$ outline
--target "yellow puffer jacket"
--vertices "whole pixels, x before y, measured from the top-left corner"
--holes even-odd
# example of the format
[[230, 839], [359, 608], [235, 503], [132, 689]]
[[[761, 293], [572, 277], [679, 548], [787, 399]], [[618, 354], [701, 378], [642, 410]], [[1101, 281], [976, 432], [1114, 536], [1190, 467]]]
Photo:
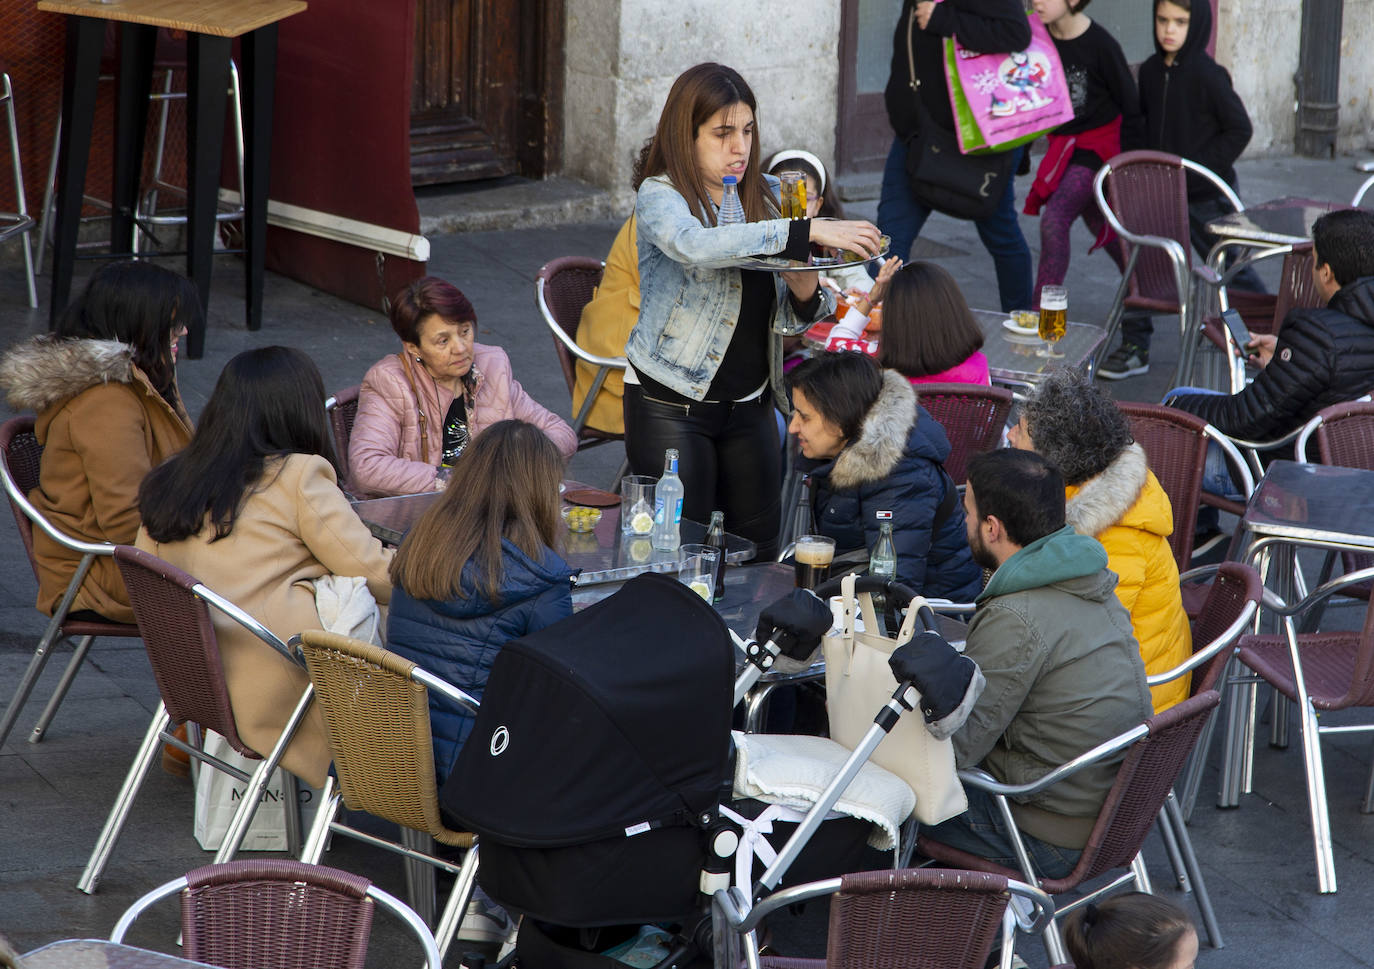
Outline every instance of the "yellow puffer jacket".
[[[576, 337], [579, 346], [596, 355], [608, 357], [624, 357], [627, 338], [638, 320], [640, 302], [638, 261], [635, 219], [632, 215], [621, 228], [607, 257], [603, 277], [590, 302], [584, 307]], [[588, 414], [587, 427], [613, 433], [623, 433], [623, 379], [621, 370], [613, 370], [607, 376]], [[598, 368], [578, 360], [575, 365], [576, 373], [571, 412], [577, 414], [593, 383]]]
[[[1166, 493], [1147, 465], [1143, 450], [1133, 443], [1101, 474], [1080, 485], [1066, 487], [1066, 520], [1081, 534], [1095, 536], [1106, 549], [1109, 559], [1108, 567], [1118, 575], [1117, 595], [1130, 616], [1147, 674], [1160, 673], [1184, 661], [1192, 652], [1191, 632], [1181, 600], [1178, 569], [1168, 540], [1173, 530], [1172, 509]], [[1159, 712], [1188, 697], [1190, 680], [1186, 676], [1151, 689], [1154, 711]]]

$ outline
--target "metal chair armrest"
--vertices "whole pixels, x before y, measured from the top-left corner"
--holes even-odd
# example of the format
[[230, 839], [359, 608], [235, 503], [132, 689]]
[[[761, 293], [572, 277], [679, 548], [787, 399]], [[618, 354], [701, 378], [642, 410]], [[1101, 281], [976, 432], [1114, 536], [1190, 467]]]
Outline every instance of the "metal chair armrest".
[[73, 538], [56, 528], [30, 501], [27, 496], [17, 486], [7, 469], [0, 469], [0, 481], [7, 496], [35, 526], [55, 542], [66, 549], [83, 554], [113, 556], [115, 545], [111, 543], [92, 543]]
[[1222, 450], [1233, 474], [1239, 473], [1241, 477], [1239, 484], [1242, 497], [1247, 500], [1255, 488], [1255, 477], [1250, 464], [1242, 454], [1234, 441], [1212, 425], [1208, 423], [1203, 429], [1203, 434], [1216, 443]]
[[537, 302], [542, 317], [558, 341], [578, 359], [594, 366], [624, 370], [629, 366], [626, 357], [605, 357], [593, 354], [579, 346], [571, 336], [556, 321], [549, 310], [544, 295], [545, 279], [537, 279], [536, 288]]
[[1369, 567], [1346, 574], [1323, 584], [1300, 600], [1291, 604], [1285, 603], [1283, 599], [1266, 588], [1263, 602], [1264, 608], [1279, 615], [1295, 617], [1307, 611], [1349, 587], [1374, 580], [1374, 567]]
[[1232, 624], [1202, 650], [1194, 652], [1188, 660], [1162, 673], [1147, 676], [1147, 685], [1151, 687], [1169, 682], [1182, 676], [1205, 664], [1218, 654], [1229, 647], [1233, 647], [1247, 625], [1252, 621], [1259, 604], [1253, 602], [1247, 602], [1241, 613]]
[[197, 596], [234, 621], [295, 664], [304, 666], [296, 652], [260, 622], [240, 607], [207, 587], [200, 582], [191, 588]]
[[453, 703], [462, 707], [474, 714], [478, 713], [480, 706], [480, 702], [465, 692], [423, 668], [416, 666], [412, 671], [412, 679], [420, 683], [433, 693], [437, 693]]
[[1094, 747], [1075, 758], [1056, 767], [1035, 781], [1020, 785], [1011, 785], [996, 781], [986, 771], [976, 768], [958, 771], [960, 779], [964, 784], [990, 793], [1013, 797], [1037, 793], [1090, 766], [1129, 747], [1148, 734], [1148, 726], [1142, 723], [1131, 729]]
[[1197, 174], [1208, 180], [1227, 200], [1235, 212], [1241, 212], [1245, 211], [1245, 205], [1229, 184], [1212, 170], [1197, 162], [1186, 158], [1180, 158], [1181, 163], [1184, 168]]
[[129, 907], [121, 916], [112, 930], [109, 938], [111, 942], [121, 943], [133, 923], [141, 914], [158, 901], [178, 893], [187, 887], [187, 878], [183, 876], [152, 889], [134, 902]]

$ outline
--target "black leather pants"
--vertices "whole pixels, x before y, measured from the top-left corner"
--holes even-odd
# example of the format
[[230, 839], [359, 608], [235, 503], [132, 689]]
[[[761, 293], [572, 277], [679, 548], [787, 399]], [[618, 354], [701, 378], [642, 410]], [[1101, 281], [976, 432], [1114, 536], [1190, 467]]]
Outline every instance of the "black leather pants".
[[641, 387], [626, 383], [624, 401], [626, 452], [632, 473], [657, 477], [662, 474], [665, 448], [676, 448], [679, 453], [679, 473], [684, 485], [683, 517], [706, 524], [713, 510], [723, 510], [726, 530], [755, 542], [759, 549], [756, 561], [770, 561], [776, 554], [776, 538], [779, 530], [781, 462], [776, 421], [768, 390], [755, 400], [740, 402], [679, 404], [646, 397]]

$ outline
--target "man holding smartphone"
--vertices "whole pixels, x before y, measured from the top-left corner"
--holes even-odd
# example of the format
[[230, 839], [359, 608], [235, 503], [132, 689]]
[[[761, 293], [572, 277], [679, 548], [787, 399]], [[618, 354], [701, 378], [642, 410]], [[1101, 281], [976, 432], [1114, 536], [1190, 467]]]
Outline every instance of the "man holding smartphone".
[[1288, 313], [1277, 335], [1251, 335], [1248, 346], [1251, 362], [1261, 369], [1249, 386], [1235, 395], [1178, 391], [1166, 398], [1165, 403], [1203, 418], [1229, 436], [1258, 442], [1277, 438], [1303, 423], [1324, 407], [1359, 397], [1374, 389], [1374, 212], [1356, 209], [1330, 212], [1313, 223], [1314, 279], [1324, 305], [1316, 308], [1295, 308]]

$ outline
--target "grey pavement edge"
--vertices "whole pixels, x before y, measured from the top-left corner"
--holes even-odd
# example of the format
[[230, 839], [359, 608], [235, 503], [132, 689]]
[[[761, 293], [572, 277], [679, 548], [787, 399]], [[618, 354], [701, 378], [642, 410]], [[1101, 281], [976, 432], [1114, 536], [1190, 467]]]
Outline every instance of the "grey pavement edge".
[[[96, 895], [81, 895], [74, 884], [158, 698], [139, 643], [99, 642], [44, 742], [31, 746], [24, 738], [42, 704], [31, 701], [0, 753], [0, 928], [22, 952], [59, 938], [106, 936], [122, 909], [147, 889], [211, 859], [192, 839], [192, 789], [154, 768]], [[1358, 811], [1371, 760], [1369, 742], [1343, 734], [1324, 741], [1339, 893], [1318, 895], [1296, 724], [1287, 751], [1258, 745], [1254, 789], [1237, 810], [1219, 811], [1210, 806], [1218, 775], [1215, 754], [1190, 828], [1227, 944], [1221, 951], [1203, 947], [1197, 964], [1212, 969], [1264, 966], [1374, 966], [1374, 819]], [[620, 220], [561, 226], [434, 236], [430, 271], [460, 285], [478, 310], [479, 339], [508, 349], [518, 378], [535, 399], [566, 415], [570, 403], [548, 334], [534, 306], [532, 281], [540, 265], [562, 254], [604, 257]], [[193, 415], [200, 411], [225, 360], [242, 349], [276, 342], [311, 352], [330, 390], [355, 385], [372, 362], [398, 347], [384, 317], [274, 274], [267, 276], [264, 328], [251, 334], [242, 327], [241, 268], [236, 259], [218, 258], [205, 359], [180, 363], [180, 385]], [[33, 606], [34, 582], [9, 516], [0, 514], [0, 702], [6, 703], [44, 625]], [[1250, 203], [1289, 194], [1347, 202], [1363, 177], [1344, 158], [1331, 161], [1279, 158], [1240, 162], [1241, 196]], [[971, 225], [934, 216], [914, 254], [934, 258], [953, 273], [975, 306], [993, 305], [996, 289], [992, 266]], [[1119, 278], [1105, 254], [1088, 254], [1090, 236], [1078, 225], [1069, 277], [1071, 319], [1101, 322]], [[46, 304], [29, 311], [13, 246], [0, 253], [0, 341], [6, 346], [46, 327]], [[1150, 373], [1107, 386], [1118, 399], [1157, 401], [1167, 389], [1178, 347], [1172, 319], [1160, 318]], [[786, 954], [821, 956], [824, 952], [825, 905], [814, 905], [775, 926], [776, 946]], [[325, 861], [366, 874], [392, 892], [403, 892], [400, 865], [390, 856], [338, 839]], [[369, 959], [370, 967], [418, 960], [418, 949], [379, 918]], [[618, 444], [577, 455], [569, 474], [599, 485], [608, 484], [623, 455]], [[1151, 835], [1146, 854], [1156, 889], [1195, 913], [1190, 898], [1179, 893], [1157, 836]], [[173, 906], [166, 906], [135, 933], [132, 942], [174, 952]], [[46, 698], [70, 652], [57, 653], [34, 696]], [[1033, 967], [1045, 965], [1039, 944], [1031, 941], [1022, 952]], [[876, 202], [848, 202], [851, 215], [873, 217]], [[1036, 219], [1021, 219], [1032, 250], [1039, 250]], [[480, 209], [481, 192], [468, 192], [462, 201]], [[605, 217], [589, 204], [572, 217]], [[1346, 608], [1343, 623], [1358, 624], [1359, 614]], [[456, 966], [464, 947], [457, 945], [447, 961]]]

